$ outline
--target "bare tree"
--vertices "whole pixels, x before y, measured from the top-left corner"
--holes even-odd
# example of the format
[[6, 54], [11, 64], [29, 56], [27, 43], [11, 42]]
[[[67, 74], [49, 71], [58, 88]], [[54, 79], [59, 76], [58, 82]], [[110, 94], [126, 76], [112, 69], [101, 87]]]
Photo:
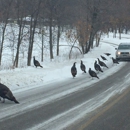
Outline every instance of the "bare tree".
[[80, 2], [81, 6], [84, 10], [85, 11], [86, 9], [86, 16], [84, 15], [86, 18], [86, 23], [90, 23], [89, 24], [91, 28], [90, 27], [89, 41], [86, 42], [86, 48], [85, 53], [86, 53], [91, 49], [89, 48], [93, 48], [93, 45], [94, 39], [97, 33], [102, 30], [107, 22], [105, 21], [109, 20], [105, 15], [111, 7], [111, 6], [115, 4], [115, 1], [109, 0], [110, 1], [104, 0], [105, 1], [96, 0], [83, 0], [81, 1]]
[[13, 65], [13, 66], [18, 67], [19, 58], [19, 54], [20, 46], [22, 42], [22, 40], [24, 36], [25, 35], [27, 34], [24, 34], [25, 20], [23, 19], [25, 15], [26, 17], [26, 12], [24, 8], [23, 8], [26, 3], [24, 2], [26, 1], [21, 1], [17, 0], [16, 2], [15, 0], [15, 5], [14, 3], [16, 11], [17, 23], [19, 25], [18, 28], [19, 32], [18, 30], [18, 37], [17, 46], [15, 59]]
[[57, 0], [57, 2], [55, 4], [54, 9], [54, 13], [57, 26], [57, 44], [56, 55], [59, 56], [59, 42], [61, 34], [61, 30], [62, 24], [64, 20], [64, 18], [63, 18], [65, 14], [65, 12], [66, 6], [64, 5], [66, 1], [64, 0]]
[[2, 26], [1, 31], [1, 33], [2, 37], [1, 35], [0, 48], [0, 64], [1, 66], [2, 55], [3, 49], [3, 45], [5, 37], [5, 33], [8, 22], [10, 12], [11, 8], [11, 5], [13, 0], [0, 0], [1, 10], [0, 9], [1, 15], [1, 23], [2, 21], [1, 28]]
[[27, 61], [27, 65], [30, 66], [31, 64], [32, 51], [33, 49], [34, 38], [36, 27], [38, 21], [38, 17], [39, 13], [42, 0], [36, 0], [38, 1], [32, 0], [30, 1], [28, 1], [30, 5], [29, 4], [30, 9], [29, 7], [30, 19], [30, 29], [29, 34], [30, 32], [29, 40], [28, 55]]
[[46, 3], [46, 9], [47, 15], [46, 13], [48, 21], [49, 25], [48, 23], [49, 27], [49, 40], [50, 54], [50, 59], [51, 59], [55, 58], [53, 56], [53, 37], [52, 39], [53, 35], [53, 28], [54, 14], [55, 4], [56, 0], [47, 0]]

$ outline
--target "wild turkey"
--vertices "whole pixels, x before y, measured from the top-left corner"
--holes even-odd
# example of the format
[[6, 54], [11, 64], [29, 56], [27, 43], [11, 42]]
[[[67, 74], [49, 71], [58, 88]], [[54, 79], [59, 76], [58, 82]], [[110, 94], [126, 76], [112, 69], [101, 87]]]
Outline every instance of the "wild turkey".
[[104, 62], [100, 61], [99, 57], [98, 59], [97, 57], [98, 61], [98, 62], [100, 66], [108, 68], [107, 66]]
[[112, 54], [109, 53], [103, 53], [108, 56]]
[[5, 85], [0, 83], [0, 97], [4, 98], [3, 99], [3, 104], [5, 101], [5, 99], [7, 99], [11, 101], [14, 101], [15, 103], [19, 103], [13, 95], [10, 89], [6, 86]]
[[112, 56], [113, 65], [114, 64], [119, 64], [118, 60], [113, 58]]
[[33, 56], [33, 62], [37, 69], [38, 66], [42, 68], [44, 67], [40, 65], [39, 61], [35, 60], [35, 56]]
[[89, 73], [93, 80], [93, 77], [95, 77], [99, 79], [99, 78], [96, 73], [95, 71], [91, 70], [91, 68], [89, 68]]
[[107, 60], [104, 56], [100, 55], [103, 60]]
[[99, 72], [99, 71], [102, 72], [103, 72], [103, 71], [100, 66], [99, 63], [98, 65], [96, 59], [94, 65], [95, 70]]
[[81, 62], [80, 66], [81, 70], [85, 72], [86, 74], [86, 66], [84, 65], [82, 59]]
[[75, 64], [77, 63], [75, 61], [73, 65], [71, 68], [71, 73], [73, 77], [74, 78], [77, 74], [77, 69]]

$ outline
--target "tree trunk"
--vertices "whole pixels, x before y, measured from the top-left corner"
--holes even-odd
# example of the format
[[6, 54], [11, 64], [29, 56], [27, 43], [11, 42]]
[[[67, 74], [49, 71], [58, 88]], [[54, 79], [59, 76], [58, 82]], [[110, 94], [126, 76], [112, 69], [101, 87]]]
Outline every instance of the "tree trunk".
[[32, 51], [32, 47], [31, 42], [30, 40], [28, 51], [28, 56], [27, 65], [30, 66], [31, 65], [31, 61]]
[[85, 52], [83, 43], [81, 46], [82, 50], [83, 55]]
[[20, 42], [17, 47], [17, 50], [14, 62], [13, 66], [18, 67], [19, 55], [19, 54]]
[[33, 47], [33, 34], [34, 36], [32, 29], [33, 28], [32, 25], [32, 19], [31, 19], [30, 32], [29, 42], [28, 53], [27, 65], [30, 66], [31, 64], [32, 51]]
[[55, 58], [53, 56], [53, 49], [52, 36], [52, 17], [50, 17], [50, 21], [49, 30], [49, 36], [50, 34], [49, 38], [50, 50], [50, 59], [51, 59]]
[[[22, 37], [23, 32], [22, 25], [23, 24], [22, 19], [19, 21], [19, 32], [18, 37], [17, 50], [14, 62], [13, 66], [18, 67], [19, 59], [19, 51], [22, 40], [23, 35]], [[23, 26], [23, 28], [24, 28], [24, 27]]]
[[34, 39], [35, 31], [37, 23], [37, 21], [40, 9], [41, 1], [42, 0], [39, 0], [37, 7], [38, 8], [34, 11], [36, 12], [32, 12], [34, 13], [31, 15], [31, 19], [30, 23], [31, 21], [30, 28], [30, 36], [29, 41], [28, 54], [27, 65], [30, 66], [31, 64], [31, 60], [33, 48]]
[[96, 33], [96, 47], [100, 46], [99, 45], [100, 40], [102, 32], [98, 32], [100, 33]]
[[90, 35], [89, 42], [86, 42], [86, 46], [85, 53], [88, 53], [92, 44], [93, 44], [93, 33], [91, 31]]
[[121, 34], [122, 30], [121, 32], [121, 27], [119, 27], [119, 39], [121, 39]]
[[42, 51], [41, 56], [41, 60], [43, 63], [43, 59], [44, 49], [44, 34], [42, 32], [42, 49], [41, 47]]
[[58, 25], [58, 29], [57, 38], [57, 56], [59, 56], [59, 45], [60, 33], [60, 25]]
[[74, 43], [71, 47], [69, 55], [69, 59], [71, 59], [71, 53], [73, 48], [75, 44], [75, 41]]
[[7, 24], [6, 22], [5, 25], [3, 28], [2, 35], [2, 39], [0, 47], [0, 66], [1, 64], [2, 58], [3, 46], [5, 35], [5, 31]]
[[92, 35], [91, 42], [90, 48], [91, 47], [93, 50], [93, 46], [94, 36], [96, 35]]

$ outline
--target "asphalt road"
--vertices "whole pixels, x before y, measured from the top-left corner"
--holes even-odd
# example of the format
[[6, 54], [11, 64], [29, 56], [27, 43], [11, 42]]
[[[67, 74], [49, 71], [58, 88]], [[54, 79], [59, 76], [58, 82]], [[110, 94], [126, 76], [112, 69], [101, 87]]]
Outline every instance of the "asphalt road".
[[89, 119], [88, 116], [85, 117], [80, 121], [67, 128], [67, 130], [130, 130], [130, 85], [124, 92], [113, 97], [104, 104], [99, 108], [95, 111], [89, 114]]
[[89, 119], [86, 123], [82, 124], [79, 128], [81, 130], [130, 130], [130, 89], [129, 87], [126, 91], [119, 95], [114, 97], [101, 108], [100, 107], [100, 111], [99, 111]]
[[[20, 103], [19, 106], [13, 103], [8, 101], [4, 104], [0, 103], [0, 130], [42, 130], [59, 130], [61, 129], [68, 130], [113, 130], [111, 129], [126, 130], [124, 129], [119, 129], [120, 128], [129, 127], [129, 116], [128, 118], [129, 110], [129, 104], [128, 102], [130, 97], [129, 95], [129, 91], [124, 92], [120, 95], [119, 93], [125, 86], [129, 86], [130, 81], [129, 80], [129, 75], [130, 69], [129, 63], [119, 71], [110, 76], [105, 79], [100, 79], [100, 82], [96, 82], [95, 81], [85, 77], [85, 74], [79, 78], [75, 79], [68, 79], [67, 81], [55, 83], [44, 86], [44, 88], [40, 87], [29, 91], [20, 92], [15, 95]], [[105, 96], [107, 99], [110, 95], [114, 95], [108, 102], [104, 104]], [[96, 108], [96, 106], [100, 105], [105, 104], [101, 107]], [[89, 86], [89, 82], [93, 82], [93, 84]], [[89, 111], [86, 109], [90, 109]]]

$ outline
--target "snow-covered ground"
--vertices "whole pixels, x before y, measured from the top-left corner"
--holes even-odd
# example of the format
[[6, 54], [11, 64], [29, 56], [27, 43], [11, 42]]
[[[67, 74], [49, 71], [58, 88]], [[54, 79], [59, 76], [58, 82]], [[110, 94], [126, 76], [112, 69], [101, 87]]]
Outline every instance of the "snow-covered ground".
[[[73, 59], [69, 60], [60, 60], [63, 58], [58, 59], [60, 57], [58, 57], [57, 56], [57, 60], [51, 61], [47, 61], [45, 58], [44, 62], [41, 62], [41, 66], [42, 64], [43, 68], [37, 68], [33, 65], [29, 67], [13, 69], [11, 70], [1, 70], [0, 73], [0, 82], [8, 86], [13, 92], [22, 91], [36, 87], [58, 81], [65, 80], [72, 78], [72, 80], [73, 80], [70, 70], [74, 62], [78, 62], [76, 64], [77, 70], [77, 74], [76, 79], [84, 73], [80, 70], [80, 60], [81, 62], [81, 59], [86, 66], [87, 73], [88, 71], [88, 69], [91, 68], [94, 70], [94, 63], [97, 58], [100, 58], [101, 61], [103, 59], [101, 59], [100, 55], [102, 55], [106, 57], [108, 61], [105, 61], [105, 62], [109, 68], [109, 74], [111, 74], [119, 70], [119, 68], [123, 66], [125, 63], [122, 62], [118, 65], [116, 67], [113, 64], [111, 57], [115, 57], [115, 46], [116, 48], [118, 44], [122, 42], [130, 42], [130, 38], [129, 40], [130, 35], [128, 34], [122, 34], [122, 39], [119, 39], [117, 34], [117, 38], [113, 38], [113, 34], [110, 33], [109, 37], [106, 35], [102, 36], [99, 47], [94, 47], [89, 53], [85, 55], [80, 58]], [[111, 53], [111, 55], [110, 56], [106, 56], [104, 53], [106, 52]], [[111, 67], [115, 67], [114, 72], [110, 69]], [[88, 73], [84, 75], [89, 75]], [[93, 80], [97, 80], [97, 81], [99, 80], [95, 79]], [[102, 74], [105, 75], [105, 74], [106, 73]]]

